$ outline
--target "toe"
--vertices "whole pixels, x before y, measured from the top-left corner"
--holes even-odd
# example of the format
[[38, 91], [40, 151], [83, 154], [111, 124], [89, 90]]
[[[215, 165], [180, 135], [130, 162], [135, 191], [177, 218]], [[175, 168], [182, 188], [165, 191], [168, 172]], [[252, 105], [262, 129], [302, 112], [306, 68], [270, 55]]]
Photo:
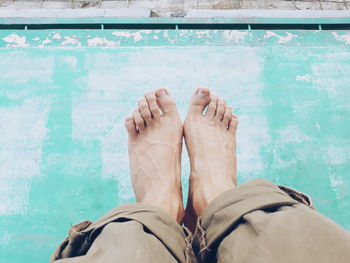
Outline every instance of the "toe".
[[238, 120], [237, 116], [233, 114], [229, 123], [229, 131], [230, 131], [234, 133], [236, 132], [238, 124]]
[[214, 118], [216, 111], [217, 107], [218, 97], [214, 95], [211, 95], [210, 97], [210, 101], [208, 106], [208, 110], [207, 111], [206, 116], [211, 119]]
[[224, 125], [226, 126], [224, 127], [228, 127], [229, 121], [231, 120], [232, 114], [232, 108], [230, 107], [226, 107], [225, 112], [223, 117], [223, 121], [222, 119]]
[[146, 124], [150, 124], [152, 120], [152, 116], [147, 102], [145, 98], [140, 98], [138, 101], [139, 111], [143, 119], [145, 120]]
[[136, 125], [138, 129], [139, 130], [141, 131], [145, 129], [145, 122], [140, 113], [138, 109], [133, 112], [133, 118]]
[[159, 119], [160, 115], [160, 109], [157, 103], [156, 97], [154, 93], [155, 92], [149, 92], [145, 94], [145, 98], [146, 98], [149, 108], [153, 118], [155, 119]]
[[160, 88], [155, 91], [156, 100], [159, 107], [162, 110], [163, 114], [168, 114], [173, 112], [176, 111], [176, 107], [175, 102], [173, 98], [168, 90], [164, 88]]
[[206, 88], [198, 88], [194, 93], [191, 99], [190, 108], [190, 110], [189, 111], [194, 114], [202, 114], [204, 110], [204, 109], [208, 104], [210, 100], [210, 90]]
[[133, 117], [128, 117], [127, 119], [126, 117], [125, 123], [125, 127], [128, 133], [130, 138], [135, 138], [137, 134], [137, 132], [135, 124]]
[[225, 114], [226, 105], [226, 101], [224, 99], [220, 98], [218, 100], [216, 113], [215, 118], [217, 120], [222, 120], [223, 118], [224, 112]]

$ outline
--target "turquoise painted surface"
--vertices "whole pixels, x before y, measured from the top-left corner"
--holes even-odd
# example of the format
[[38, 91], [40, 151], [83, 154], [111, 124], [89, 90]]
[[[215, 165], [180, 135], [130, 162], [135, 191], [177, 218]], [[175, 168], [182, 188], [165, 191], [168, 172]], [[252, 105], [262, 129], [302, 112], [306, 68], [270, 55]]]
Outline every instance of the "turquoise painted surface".
[[[277, 183], [294, 187], [311, 195], [319, 211], [350, 230], [350, 164], [349, 160], [350, 144], [350, 32], [344, 31], [180, 31], [82, 31], [0, 31], [0, 262], [46, 262], [54, 248], [65, 236], [70, 226], [86, 219], [94, 220], [116, 205], [134, 200], [129, 177], [126, 140], [127, 136], [123, 128], [123, 119], [134, 109], [137, 100], [145, 91], [160, 87], [168, 87], [176, 98], [181, 115], [185, 116], [190, 95], [195, 87], [206, 86], [232, 104], [240, 118], [238, 141], [239, 183], [258, 177], [267, 178]], [[184, 152], [183, 181], [186, 190], [189, 170], [188, 161]]]

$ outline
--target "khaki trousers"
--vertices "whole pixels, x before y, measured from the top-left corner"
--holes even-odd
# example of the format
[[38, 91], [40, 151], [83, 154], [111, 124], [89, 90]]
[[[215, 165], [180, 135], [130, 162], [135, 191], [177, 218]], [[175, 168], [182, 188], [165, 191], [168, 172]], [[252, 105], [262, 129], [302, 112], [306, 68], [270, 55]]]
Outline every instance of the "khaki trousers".
[[186, 262], [253, 263], [294, 263], [298, 262], [317, 263], [350, 263], [350, 233], [314, 210], [312, 203], [309, 197], [291, 188], [276, 185], [264, 179], [257, 179], [237, 187], [222, 194], [209, 205], [198, 220], [196, 230], [193, 235], [162, 210], [155, 207], [143, 204], [128, 204], [119, 206], [95, 222], [85, 221], [72, 227], [69, 232], [69, 236], [61, 243], [52, 256], [50, 262], [61, 263], [115, 263], [119, 262], [128, 263]]

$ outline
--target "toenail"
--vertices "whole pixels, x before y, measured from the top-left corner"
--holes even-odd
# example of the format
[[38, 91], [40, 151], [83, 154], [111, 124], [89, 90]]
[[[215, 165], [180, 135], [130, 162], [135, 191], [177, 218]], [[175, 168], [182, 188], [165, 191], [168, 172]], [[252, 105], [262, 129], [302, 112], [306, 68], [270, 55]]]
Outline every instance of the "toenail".
[[158, 95], [161, 96], [165, 96], [166, 94], [166, 93], [165, 89], [161, 89], [160, 91], [159, 89]]
[[153, 92], [149, 92], [145, 93], [145, 96], [147, 97], [153, 95]]
[[204, 90], [200, 89], [198, 94], [201, 96], [206, 97], [208, 96], [208, 92]]

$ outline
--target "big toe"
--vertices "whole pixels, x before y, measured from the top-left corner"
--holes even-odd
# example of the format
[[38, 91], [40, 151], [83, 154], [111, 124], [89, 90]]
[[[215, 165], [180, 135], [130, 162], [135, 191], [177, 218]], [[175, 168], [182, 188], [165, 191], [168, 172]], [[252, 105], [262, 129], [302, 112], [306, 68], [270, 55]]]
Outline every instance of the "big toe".
[[176, 111], [176, 106], [175, 102], [173, 98], [168, 90], [164, 88], [160, 88], [155, 91], [156, 99], [157, 102], [159, 107], [163, 113], [164, 114], [172, 113]]
[[208, 104], [210, 100], [210, 90], [206, 88], [200, 88], [196, 90], [192, 96], [190, 106], [190, 110], [189, 108], [190, 113], [195, 114], [202, 114], [205, 108]]

